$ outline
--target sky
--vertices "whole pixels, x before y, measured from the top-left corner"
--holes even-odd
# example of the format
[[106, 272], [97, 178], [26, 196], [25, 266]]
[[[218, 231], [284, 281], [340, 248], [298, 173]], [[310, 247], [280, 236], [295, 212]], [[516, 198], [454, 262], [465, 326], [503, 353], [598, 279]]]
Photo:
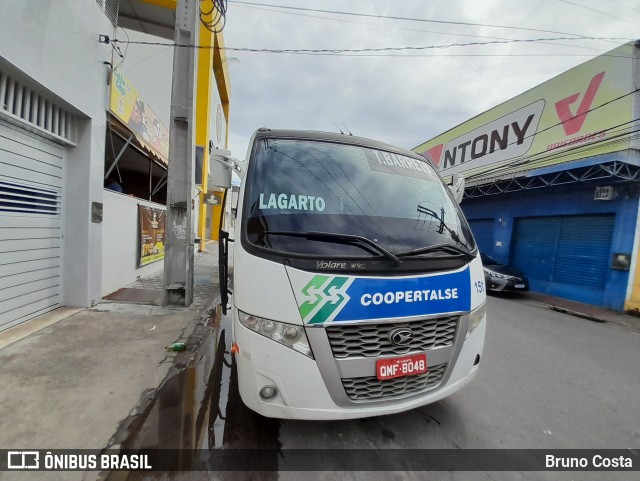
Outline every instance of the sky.
[[[577, 65], [640, 36], [640, 7], [635, 0], [342, 0], [251, 0], [244, 2], [229, 0], [224, 31], [231, 88], [228, 146], [234, 157], [244, 158], [252, 132], [261, 127], [335, 131], [339, 129], [408, 149], [415, 147], [461, 123]], [[120, 68], [163, 121], [169, 125], [172, 60], [172, 47], [130, 45]], [[236, 51], [230, 49], [303, 49], [338, 51], [315, 54]], [[406, 48], [419, 49], [349, 52], [343, 50]], [[132, 41], [154, 38], [128, 31]], [[297, 9], [267, 7], [262, 5], [290, 6]], [[325, 11], [347, 12], [353, 15], [342, 15]], [[410, 20], [389, 19], [381, 17], [402, 17]]]

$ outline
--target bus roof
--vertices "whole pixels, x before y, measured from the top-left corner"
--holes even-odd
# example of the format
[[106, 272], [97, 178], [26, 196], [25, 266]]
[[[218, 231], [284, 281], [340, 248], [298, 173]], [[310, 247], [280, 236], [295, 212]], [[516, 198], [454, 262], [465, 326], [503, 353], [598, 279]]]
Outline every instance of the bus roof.
[[391, 152], [419, 159], [425, 162], [429, 160], [415, 152], [388, 144], [370, 139], [352, 135], [318, 131], [304, 130], [276, 129], [260, 128], [255, 133], [255, 140], [272, 138], [273, 139], [286, 139], [322, 141], [367, 147], [373, 149]]

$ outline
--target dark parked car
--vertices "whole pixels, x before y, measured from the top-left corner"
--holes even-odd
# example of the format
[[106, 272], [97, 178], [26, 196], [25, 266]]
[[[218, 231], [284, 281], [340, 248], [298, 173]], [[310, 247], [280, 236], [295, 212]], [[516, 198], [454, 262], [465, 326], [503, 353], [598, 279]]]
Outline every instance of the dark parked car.
[[528, 280], [521, 271], [511, 266], [502, 264], [489, 256], [481, 253], [481, 259], [483, 264], [487, 291], [500, 292], [513, 292], [526, 291], [530, 288]]

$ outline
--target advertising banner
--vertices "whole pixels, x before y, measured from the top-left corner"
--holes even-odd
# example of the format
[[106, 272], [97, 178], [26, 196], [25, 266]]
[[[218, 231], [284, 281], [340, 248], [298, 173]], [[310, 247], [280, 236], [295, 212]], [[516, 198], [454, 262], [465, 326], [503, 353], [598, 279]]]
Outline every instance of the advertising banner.
[[470, 180], [476, 180], [508, 176], [530, 170], [602, 154], [625, 150], [630, 147], [629, 127], [633, 119], [634, 86], [633, 82], [634, 46], [627, 44], [576, 67], [463, 123], [439, 136], [413, 149], [417, 153], [430, 156], [441, 176], [445, 178], [460, 171]]
[[151, 108], [140, 96], [134, 86], [118, 71], [113, 71], [111, 81], [110, 111], [134, 132], [141, 144], [154, 153], [164, 164], [168, 166], [169, 148], [169, 130], [158, 118]]
[[164, 258], [164, 250], [166, 219], [166, 211], [145, 206], [138, 204], [139, 231], [139, 259], [138, 268]]
[[292, 269], [288, 270], [294, 293], [303, 322], [307, 324], [383, 319], [397, 317], [406, 317], [456, 312], [468, 312], [471, 308], [471, 279], [469, 267], [453, 273], [402, 277], [360, 277], [336, 275], [317, 275]]

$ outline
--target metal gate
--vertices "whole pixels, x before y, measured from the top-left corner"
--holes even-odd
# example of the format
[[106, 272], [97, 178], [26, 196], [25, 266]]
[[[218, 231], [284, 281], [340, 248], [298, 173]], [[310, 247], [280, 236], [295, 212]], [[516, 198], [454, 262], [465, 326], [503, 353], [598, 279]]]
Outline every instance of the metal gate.
[[481, 252], [489, 255], [493, 255], [494, 231], [495, 219], [480, 219], [478, 220], [470, 220], [468, 221], [477, 244]]
[[516, 220], [514, 235], [511, 262], [528, 276], [533, 290], [593, 304], [604, 304], [604, 291], [609, 271], [611, 244], [615, 222], [615, 215], [583, 215], [577, 216], [522, 218]]
[[49, 141], [27, 130], [0, 120], [0, 331], [8, 328], [60, 306], [62, 301], [61, 297], [62, 215], [62, 200], [64, 164], [64, 147]]

